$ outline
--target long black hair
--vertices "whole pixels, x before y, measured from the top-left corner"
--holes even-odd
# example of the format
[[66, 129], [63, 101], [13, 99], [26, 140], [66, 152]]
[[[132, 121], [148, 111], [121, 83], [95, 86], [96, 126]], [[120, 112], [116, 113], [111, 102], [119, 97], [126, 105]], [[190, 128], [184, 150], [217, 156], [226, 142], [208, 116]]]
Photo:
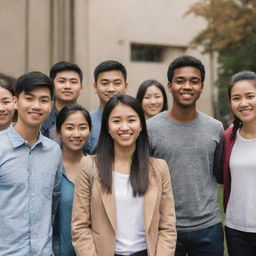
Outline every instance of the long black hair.
[[140, 103], [142, 106], [142, 102], [147, 89], [148, 88], [153, 85], [160, 89], [161, 92], [163, 97], [163, 107], [161, 111], [161, 112], [168, 109], [168, 105], [167, 96], [163, 85], [159, 82], [156, 80], [150, 79], [148, 80], [144, 80], [146, 81], [142, 82], [138, 89], [137, 93], [136, 98]]
[[[231, 77], [231, 81], [228, 88], [228, 93], [229, 101], [231, 101], [231, 93], [234, 86], [237, 82], [246, 80], [248, 81], [252, 81], [255, 85], [256, 88], [256, 73], [252, 71], [243, 71], [235, 74]], [[234, 118], [233, 125], [233, 127], [231, 135], [231, 139], [235, 139], [236, 137], [237, 130], [242, 127], [243, 123], [242, 122], [237, 116], [233, 114]]]
[[140, 120], [141, 126], [141, 131], [136, 141], [136, 148], [133, 154], [132, 159], [130, 176], [130, 180], [133, 191], [134, 196], [140, 195], [138, 196], [144, 195], [148, 187], [149, 183], [150, 152], [149, 147], [148, 137], [144, 115], [143, 111], [139, 103], [136, 99], [131, 96], [127, 95], [119, 95], [111, 98], [107, 103], [104, 109], [101, 127], [101, 131], [97, 148], [96, 149], [96, 164], [98, 168], [102, 186], [109, 194], [112, 190], [112, 176], [114, 157], [114, 143], [113, 139], [109, 133], [109, 129], [108, 124], [109, 117], [112, 111], [117, 105], [122, 104], [126, 105], [132, 108], [138, 115]]

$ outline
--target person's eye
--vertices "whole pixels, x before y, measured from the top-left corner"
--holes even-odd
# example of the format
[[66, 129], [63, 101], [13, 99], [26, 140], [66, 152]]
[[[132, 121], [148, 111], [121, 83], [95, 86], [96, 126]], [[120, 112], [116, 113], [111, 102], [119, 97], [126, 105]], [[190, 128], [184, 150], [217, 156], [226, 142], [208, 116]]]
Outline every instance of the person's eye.
[[88, 127], [87, 126], [83, 126], [79, 128], [81, 129], [79, 130], [84, 131], [88, 129]]
[[200, 80], [196, 79], [194, 79], [189, 82], [193, 85], [198, 85], [200, 82]]
[[49, 99], [42, 99], [41, 102], [46, 103], [50, 102], [49, 101]]
[[255, 97], [255, 95], [248, 95], [248, 99], [254, 99]]
[[73, 127], [71, 126], [67, 126], [64, 128], [68, 131], [72, 131], [73, 129]]
[[237, 97], [234, 97], [233, 96], [232, 101], [237, 101], [241, 98]]
[[34, 99], [32, 97], [28, 97], [28, 96], [24, 98], [28, 101], [32, 101]]
[[184, 84], [185, 81], [181, 79], [180, 80], [176, 80], [176, 83], [179, 84]]
[[6, 106], [7, 105], [11, 103], [11, 101], [7, 100], [3, 102]]

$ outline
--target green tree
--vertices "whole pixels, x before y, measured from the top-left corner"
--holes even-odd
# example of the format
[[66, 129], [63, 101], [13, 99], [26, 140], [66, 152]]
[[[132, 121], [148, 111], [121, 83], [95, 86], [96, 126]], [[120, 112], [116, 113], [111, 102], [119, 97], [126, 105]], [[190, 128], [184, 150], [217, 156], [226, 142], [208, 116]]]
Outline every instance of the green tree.
[[205, 53], [218, 52], [218, 63], [219, 63], [217, 84], [218, 90], [218, 100], [215, 109], [216, 117], [223, 121], [224, 121], [229, 113], [229, 110], [227, 96], [227, 88], [231, 76], [235, 73], [244, 70], [256, 70], [256, 0], [199, 0], [191, 6], [187, 13], [202, 17], [207, 21], [207, 25], [205, 29], [198, 34], [192, 41], [193, 45], [202, 45]]

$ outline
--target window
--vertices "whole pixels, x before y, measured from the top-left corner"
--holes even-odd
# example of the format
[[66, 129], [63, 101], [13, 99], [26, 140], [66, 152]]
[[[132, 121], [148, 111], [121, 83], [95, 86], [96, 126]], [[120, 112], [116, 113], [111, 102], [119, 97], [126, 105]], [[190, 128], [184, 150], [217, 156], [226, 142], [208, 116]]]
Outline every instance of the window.
[[186, 47], [182, 46], [169, 46], [144, 44], [132, 43], [131, 46], [131, 59], [132, 61], [141, 62], [167, 62], [176, 57], [184, 54], [186, 50]]
[[163, 48], [165, 47], [153, 45], [132, 44], [131, 45], [131, 60], [134, 61], [156, 62], [162, 62]]

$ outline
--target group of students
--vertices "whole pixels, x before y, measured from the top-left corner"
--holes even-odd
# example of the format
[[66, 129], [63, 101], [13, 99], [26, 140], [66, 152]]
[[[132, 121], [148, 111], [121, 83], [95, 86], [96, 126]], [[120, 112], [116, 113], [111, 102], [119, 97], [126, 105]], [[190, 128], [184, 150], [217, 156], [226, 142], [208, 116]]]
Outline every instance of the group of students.
[[[205, 70], [201, 61], [194, 57], [185, 55], [174, 59], [169, 66], [167, 73], [168, 83], [167, 87], [173, 98], [172, 107], [168, 110], [167, 98], [164, 87], [156, 80], [147, 80], [139, 86], [136, 98], [125, 94], [127, 87], [127, 75], [125, 67], [117, 61], [103, 61], [94, 70], [94, 87], [100, 102], [99, 108], [90, 113], [76, 103], [82, 89], [82, 71], [77, 65], [67, 62], [56, 63], [50, 70], [50, 78], [41, 72], [30, 72], [19, 77], [12, 89], [5, 80], [0, 80], [0, 143], [0, 255], [24, 256], [29, 255], [68, 255], [120, 256], [124, 255], [151, 256], [199, 256], [203, 255], [223, 256], [224, 237], [217, 197], [217, 183], [224, 183], [225, 229], [229, 256], [256, 255], [256, 206], [253, 199], [256, 193], [254, 183], [256, 164], [253, 155], [256, 150], [256, 73], [249, 71], [240, 72], [232, 77], [228, 90], [229, 99], [234, 118], [233, 126], [224, 131], [221, 122], [197, 110], [196, 105], [204, 86]], [[13, 121], [15, 109], [17, 110], [17, 120]]]

